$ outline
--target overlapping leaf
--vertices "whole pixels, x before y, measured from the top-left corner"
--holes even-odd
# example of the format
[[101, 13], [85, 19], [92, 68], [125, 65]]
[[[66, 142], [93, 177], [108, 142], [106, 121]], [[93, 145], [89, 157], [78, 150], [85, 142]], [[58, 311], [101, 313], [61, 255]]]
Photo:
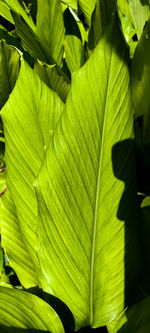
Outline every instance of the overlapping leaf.
[[20, 329], [28, 329], [34, 332], [34, 329], [39, 332], [43, 332], [62, 333], [64, 332], [63, 326], [58, 316], [54, 310], [45, 302], [36, 296], [23, 291], [8, 288], [4, 287], [0, 287], [0, 330], [6, 332], [24, 332]]
[[56, 61], [54, 62], [61, 66], [63, 53], [64, 31], [64, 27], [62, 9], [61, 5], [59, 0], [45, 0], [43, 6], [43, 0], [38, 0], [38, 4], [37, 19], [36, 33], [40, 40], [41, 44], [46, 51], [48, 55], [49, 55]]
[[61, 0], [61, 2], [67, 6], [73, 8], [71, 9], [77, 10], [77, 0]]
[[0, 15], [6, 19], [13, 24], [14, 24], [14, 22], [11, 14], [10, 9], [5, 2], [1, 1], [0, 2]]
[[140, 37], [142, 33], [143, 28], [146, 22], [150, 16], [150, 13], [149, 0], [143, 1], [143, 2], [139, 0], [129, 0], [130, 9], [131, 15], [132, 15], [134, 24], [137, 31], [138, 38], [140, 38]]
[[16, 82], [19, 72], [19, 68], [20, 64], [19, 62], [20, 56], [16, 49], [15, 48], [11, 48], [7, 45], [6, 45], [4, 41], [1, 41], [0, 44], [0, 110], [7, 100]]
[[104, 0], [98, 0], [94, 11], [92, 15], [92, 19], [91, 26], [89, 33], [89, 41], [88, 45], [90, 49], [94, 49], [97, 45], [101, 38], [101, 37], [105, 30], [111, 19], [114, 14], [115, 10], [115, 2], [112, 0], [107, 1], [107, 2]]
[[136, 204], [136, 188], [134, 178], [134, 167], [132, 138], [133, 134], [132, 128], [133, 120], [129, 82], [129, 73], [127, 63], [127, 55], [117, 24], [113, 22], [84, 67], [73, 75], [72, 89], [69, 93], [64, 111], [53, 136], [43, 165], [36, 183], [36, 188], [39, 205], [39, 212], [38, 235], [39, 239], [38, 254], [42, 271], [41, 283], [44, 290], [55, 295], [67, 304], [75, 318], [77, 328], [89, 325], [96, 327], [102, 326], [117, 317], [120, 312], [124, 309], [125, 297], [130, 294], [130, 290], [135, 282], [135, 277], [139, 268], [138, 264], [139, 260], [138, 252]]
[[135, 27], [138, 38], [138, 40], [141, 36], [143, 28], [146, 22], [150, 16], [149, 0], [144, 1], [136, 0], [127, 0], [121, 1], [123, 0], [117, 0], [117, 3], [120, 11], [123, 15], [124, 16], [128, 18], [129, 20], [133, 25]]
[[91, 21], [91, 17], [92, 13], [94, 10], [94, 8], [96, 4], [96, 0], [90, 1], [92, 0], [78, 0], [78, 5], [79, 5], [81, 9], [84, 14], [88, 24], [90, 25]]
[[38, 266], [36, 254], [36, 234], [35, 234], [37, 215], [37, 202], [33, 184], [34, 179], [37, 175], [42, 162], [45, 150], [50, 140], [51, 132], [55, 126], [62, 110], [63, 104], [57, 95], [53, 92], [41, 81], [33, 70], [22, 59], [19, 77], [15, 87], [8, 101], [2, 110], [2, 114], [6, 143], [6, 148], [5, 159], [7, 167], [7, 184], [16, 208], [16, 210], [23, 239], [31, 256], [34, 263]]
[[1, 199], [0, 206], [0, 219], [1, 227], [2, 245], [9, 260], [9, 263], [16, 273], [21, 283], [25, 288], [29, 288], [38, 285], [38, 282], [34, 265], [23, 240], [21, 230], [19, 225], [17, 216], [15, 206], [11, 198], [9, 191], [7, 190]]
[[34, 67], [34, 68], [36, 72], [39, 76], [42, 81], [49, 87], [53, 90], [56, 91], [59, 96], [62, 100], [64, 103], [66, 100], [67, 96], [70, 89], [70, 83], [60, 74], [62, 73], [59, 73], [55, 65], [53, 66], [48, 66], [39, 62], [37, 62]]
[[149, 94], [150, 76], [150, 68], [149, 64], [150, 54], [150, 20], [149, 20], [146, 25], [141, 38], [136, 49], [132, 63], [132, 92], [134, 109], [136, 118], [140, 116], [144, 117], [143, 139], [146, 140], [150, 140], [150, 136], [149, 132], [150, 126], [150, 98]]
[[69, 10], [66, 10], [64, 13], [64, 19], [66, 31], [65, 38], [65, 48], [66, 62], [71, 73], [72, 73], [77, 70], [83, 65], [85, 61], [84, 56], [84, 47], [82, 42], [81, 37], [80, 31], [76, 21], [75, 20]]
[[4, 0], [4, 1], [9, 8], [17, 13], [22, 16], [25, 21], [30, 27], [30, 28], [34, 30], [33, 31], [35, 30], [35, 26], [31, 16], [27, 14], [30, 14], [28, 13], [27, 13], [27, 9], [24, 2], [20, 2], [19, 0]]

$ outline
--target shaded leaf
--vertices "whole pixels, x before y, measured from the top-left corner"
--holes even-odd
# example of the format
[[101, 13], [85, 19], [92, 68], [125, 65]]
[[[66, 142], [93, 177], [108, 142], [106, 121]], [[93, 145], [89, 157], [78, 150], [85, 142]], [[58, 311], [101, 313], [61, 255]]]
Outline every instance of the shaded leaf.
[[143, 32], [142, 36], [138, 44], [133, 58], [131, 70], [132, 70], [132, 93], [134, 109], [136, 118], [140, 116], [144, 116], [143, 131], [143, 140], [146, 141], [150, 140], [150, 96], [149, 92], [150, 78], [150, 68], [149, 64], [150, 52], [150, 20], [149, 20], [146, 25]]
[[109, 23], [110, 23], [115, 12], [115, 2], [112, 0], [106, 0], [108, 1], [102, 0], [98, 0], [94, 11], [92, 15], [92, 20], [90, 29], [89, 33], [89, 37], [88, 44], [89, 49], [94, 49], [97, 45], [101, 38], [103, 33], [105, 32], [105, 29]]
[[36, 29], [36, 33], [39, 39], [41, 44], [46, 51], [46, 53], [59, 65], [63, 64], [62, 63], [63, 51], [64, 33], [64, 29], [63, 16], [61, 5], [59, 0], [45, 0], [44, 3], [44, 7], [43, 4], [43, 0], [38, 0], [37, 22]]
[[143, 300], [132, 307], [126, 310], [126, 311], [121, 317], [115, 328], [116, 329], [109, 330], [110, 333], [130, 333], [128, 332], [137, 333], [148, 333], [150, 329], [150, 315], [149, 311], [150, 307], [150, 297], [147, 297], [143, 299]]
[[10, 47], [3, 41], [1, 41], [0, 44], [0, 110], [7, 100], [16, 82], [18, 76], [20, 63], [19, 61], [20, 57], [19, 53], [15, 49], [15, 48]]

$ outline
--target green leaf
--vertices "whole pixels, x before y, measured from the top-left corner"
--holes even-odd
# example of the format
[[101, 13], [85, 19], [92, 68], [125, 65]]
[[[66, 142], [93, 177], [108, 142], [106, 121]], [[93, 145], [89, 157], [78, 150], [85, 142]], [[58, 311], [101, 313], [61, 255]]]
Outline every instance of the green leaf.
[[117, 0], [117, 3], [119, 10], [123, 15], [123, 16], [127, 17], [129, 21], [135, 28], [138, 38], [139, 39], [140, 39], [143, 29], [144, 26], [150, 15], [149, 0], [142, 1], [140, 0]]
[[63, 326], [58, 316], [54, 310], [45, 302], [36, 296], [23, 291], [8, 288], [4, 287], [0, 287], [0, 326], [2, 330], [4, 328], [4, 332], [10, 332], [8, 328], [8, 330], [5, 327], [10, 327], [12, 333], [18, 331], [17, 328], [32, 329], [37, 329], [40, 333], [40, 330], [53, 333], [63, 333], [64, 331]]
[[56, 66], [48, 66], [39, 62], [36, 62], [34, 68], [36, 72], [39, 76], [42, 81], [49, 87], [53, 90], [56, 91], [59, 96], [62, 100], [64, 102], [65, 102], [70, 88], [70, 83], [65, 80], [64, 76], [61, 75], [61, 73], [59, 73]]
[[59, 66], [60, 65], [62, 64], [63, 51], [64, 33], [64, 28], [63, 17], [62, 8], [59, 0], [45, 0], [44, 3], [44, 7], [43, 4], [43, 0], [38, 0], [37, 22], [36, 31], [37, 36], [38, 36], [41, 43], [45, 49], [47, 54], [51, 56]]
[[5, 0], [6, 5], [12, 10], [16, 12], [17, 13], [22, 16], [25, 21], [30, 27], [33, 31], [35, 30], [35, 26], [33, 22], [32, 17], [29, 15], [28, 14], [27, 9], [24, 2], [23, 1], [21, 2], [18, 0]]
[[85, 63], [84, 52], [84, 48], [82, 42], [78, 37], [71, 35], [67, 35], [65, 39], [65, 45], [66, 61], [69, 69], [71, 73], [72, 73], [80, 68]]
[[4, 2], [0, 1], [0, 15], [13, 24], [14, 24], [14, 23], [11, 13], [10, 9]]
[[150, 20], [149, 20], [146, 25], [144, 29], [143, 33], [135, 51], [134, 57], [133, 58], [131, 70], [132, 70], [131, 75], [132, 73], [132, 90], [133, 104], [136, 118], [140, 116], [144, 116], [143, 140], [146, 141], [150, 140], [150, 136], [149, 132], [150, 128], [150, 96], [149, 92], [150, 78], [150, 67], [149, 63], [150, 53]]
[[143, 28], [146, 22], [150, 16], [150, 9], [149, 0], [142, 1], [140, 0], [129, 0], [129, 2], [131, 14], [133, 18], [134, 25], [136, 29], [138, 37], [138, 40], [142, 34]]
[[103, 33], [104, 33], [106, 26], [110, 23], [115, 11], [115, 2], [112, 0], [106, 0], [108, 1], [102, 0], [98, 0], [94, 11], [92, 15], [92, 19], [89, 35], [88, 45], [90, 49], [94, 49], [97, 45], [101, 38]]
[[38, 264], [36, 254], [36, 233], [35, 233], [37, 217], [37, 201], [33, 185], [34, 179], [37, 175], [43, 159], [45, 151], [51, 136], [51, 132], [54, 128], [58, 120], [63, 108], [63, 104], [56, 93], [52, 92], [39, 78], [36, 74], [22, 58], [21, 63], [21, 67], [18, 79], [14, 89], [8, 101], [3, 108], [1, 113], [4, 126], [4, 130], [6, 143], [5, 158], [7, 169], [7, 185], [10, 192], [16, 208], [19, 224], [23, 237], [25, 243], [34, 263], [38, 268]]
[[130, 333], [128, 332], [137, 333], [148, 333], [150, 330], [150, 315], [149, 311], [150, 307], [150, 297], [146, 297], [140, 302], [128, 309], [122, 315], [114, 329], [110, 329], [108, 333]]
[[0, 80], [0, 110], [7, 100], [16, 82], [18, 75], [19, 71], [20, 61], [19, 63], [20, 56], [16, 49], [8, 46], [4, 41], [0, 41], [0, 73], [1, 71]]
[[79, 9], [76, 7], [78, 7], [77, 4], [77, 0], [61, 0], [62, 3], [71, 8], [75, 10]]
[[54, 62], [54, 60], [49, 57], [50, 56], [46, 54], [42, 47], [38, 38], [36, 34], [30, 27], [22, 18], [21, 16], [14, 12], [12, 12], [12, 15], [15, 23], [15, 27], [18, 35], [21, 39], [22, 44], [25, 50], [28, 51], [31, 56], [36, 59], [39, 59], [44, 62], [47, 63], [53, 64]]
[[26, 3], [28, 10], [33, 19], [34, 23], [36, 23], [37, 8], [37, 0], [25, 0], [24, 2]]
[[149, 243], [150, 237], [150, 196], [146, 196], [142, 202], [140, 211], [141, 219], [141, 243], [142, 257], [143, 269], [140, 280], [139, 284], [140, 286], [140, 290], [142, 291], [143, 295], [150, 295], [150, 241]]
[[6, 173], [4, 169], [2, 168], [0, 168], [0, 194], [2, 195], [5, 189], [6, 185]]
[[125, 298], [135, 282], [135, 277], [139, 268], [138, 241], [137, 235], [138, 231], [136, 212], [136, 190], [134, 170], [134, 157], [132, 140], [126, 140], [133, 137], [133, 120], [127, 61], [128, 54], [116, 22], [113, 22], [85, 65], [77, 72], [73, 74], [72, 88], [69, 93], [63, 113], [54, 133], [43, 164], [35, 185], [38, 197], [39, 211], [39, 217], [37, 228], [39, 241], [38, 254], [41, 267], [41, 284], [43, 289], [59, 298], [69, 307], [75, 318], [76, 324], [76, 329], [89, 325], [96, 327], [103, 326], [116, 317], [124, 308]]
[[14, 270], [19, 278], [20, 282], [25, 288], [29, 288], [38, 285], [38, 281], [36, 275], [36, 270], [33, 263], [32, 259], [29, 255], [28, 251], [25, 245], [21, 231], [18, 221], [16, 210], [15, 206], [12, 200], [8, 188], [7, 190], [1, 199], [0, 208], [0, 219], [1, 227], [2, 245], [9, 261], [10, 265]]
[[136, 30], [131, 12], [130, 11], [130, 6], [128, 1], [117, 0], [118, 12], [120, 18], [121, 24], [122, 29], [124, 37], [126, 41], [129, 46], [130, 50], [130, 57], [132, 58], [134, 54], [137, 43], [137, 41], [135, 41], [133, 37], [136, 36], [137, 31]]
[[92, 13], [94, 10], [94, 8], [96, 4], [96, 0], [78, 0], [78, 5], [79, 5], [81, 9], [84, 14], [88, 24], [89, 24], [89, 27], [91, 22], [91, 17]]
[[65, 48], [66, 62], [71, 73], [72, 73], [77, 70], [83, 65], [85, 61], [84, 56], [84, 47], [82, 42], [81, 37], [80, 31], [76, 21], [69, 10], [67, 9], [64, 13], [64, 19], [66, 31], [65, 40]]

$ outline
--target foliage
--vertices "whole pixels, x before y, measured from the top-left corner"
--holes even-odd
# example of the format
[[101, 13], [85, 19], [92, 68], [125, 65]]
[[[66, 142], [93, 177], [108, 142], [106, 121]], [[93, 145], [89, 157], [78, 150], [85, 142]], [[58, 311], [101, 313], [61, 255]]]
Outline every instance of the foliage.
[[[149, 1], [119, 0], [45, 0], [43, 5], [43, 0], [0, 0], [0, 107], [1, 111], [0, 134], [0, 219], [2, 248], [0, 254], [0, 328], [5, 332], [72, 332], [80, 329], [87, 332], [95, 328], [102, 332], [107, 327], [108, 333], [135, 332], [150, 332], [150, 248], [149, 244], [150, 230], [150, 139], [149, 135], [150, 121], [149, 79], [150, 65], [150, 14]], [[17, 276], [18, 280], [12, 280], [10, 276]]]

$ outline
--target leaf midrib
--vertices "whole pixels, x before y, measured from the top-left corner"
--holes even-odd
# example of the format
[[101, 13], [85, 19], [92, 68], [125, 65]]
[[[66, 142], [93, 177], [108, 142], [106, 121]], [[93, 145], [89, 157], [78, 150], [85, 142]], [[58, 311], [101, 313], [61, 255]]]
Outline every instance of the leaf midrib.
[[[95, 251], [96, 235], [97, 225], [98, 205], [100, 194], [100, 184], [102, 169], [103, 153], [104, 149], [103, 148], [104, 144], [105, 130], [107, 115], [107, 107], [108, 95], [110, 76], [111, 67], [112, 55], [113, 45], [112, 45], [110, 53], [110, 57], [109, 70], [108, 74], [106, 92], [105, 101], [104, 106], [105, 104], [104, 111], [103, 127], [102, 132], [102, 139], [100, 152], [99, 156], [98, 173], [97, 186], [95, 200], [95, 209], [93, 233], [92, 249], [91, 262], [91, 267], [90, 286], [90, 324], [92, 327], [93, 319], [93, 312], [94, 288], [94, 267]], [[105, 54], [105, 58], [106, 60], [106, 56]]]

